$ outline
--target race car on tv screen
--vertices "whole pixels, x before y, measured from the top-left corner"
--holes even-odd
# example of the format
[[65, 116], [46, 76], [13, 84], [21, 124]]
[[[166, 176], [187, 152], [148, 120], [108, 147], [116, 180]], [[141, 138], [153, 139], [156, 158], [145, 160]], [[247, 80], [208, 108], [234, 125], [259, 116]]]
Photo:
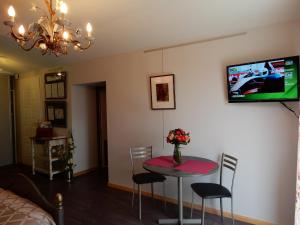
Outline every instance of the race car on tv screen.
[[239, 79], [230, 87], [230, 91], [231, 95], [245, 95], [253, 93], [258, 93], [279, 92], [284, 91], [284, 75], [283, 75], [279, 73], [270, 73], [268, 69], [264, 68], [261, 72], [257, 73], [253, 73], [251, 70], [247, 74], [239, 76]]

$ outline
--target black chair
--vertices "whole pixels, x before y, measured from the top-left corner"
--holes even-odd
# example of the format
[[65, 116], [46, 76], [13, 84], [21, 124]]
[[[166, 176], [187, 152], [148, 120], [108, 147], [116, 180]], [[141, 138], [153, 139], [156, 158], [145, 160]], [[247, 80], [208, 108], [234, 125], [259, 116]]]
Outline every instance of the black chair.
[[139, 203], [139, 220], [141, 220], [141, 185], [144, 184], [151, 184], [151, 188], [152, 198], [154, 197], [154, 183], [161, 182], [163, 183], [163, 190], [164, 200], [165, 198], [165, 185], [164, 181], [167, 179], [162, 175], [158, 174], [149, 172], [146, 172], [142, 167], [143, 161], [147, 160], [152, 158], [152, 146], [147, 146], [149, 147], [134, 147], [130, 148], [130, 156], [132, 168], [133, 191], [132, 194], [132, 207], [134, 206], [135, 186], [136, 183], [138, 185]]
[[[223, 153], [222, 156], [221, 168], [220, 173], [220, 184], [212, 183], [195, 183], [191, 184], [191, 187], [193, 191], [192, 193], [192, 197], [191, 216], [192, 218], [194, 199], [194, 192], [202, 198], [202, 220], [201, 224], [204, 225], [205, 205], [205, 199], [210, 199], [219, 198], [220, 200], [221, 218], [222, 224], [223, 222], [223, 208], [222, 199], [225, 198], [231, 198], [231, 208], [232, 224], [234, 225], [233, 204], [233, 188], [238, 159], [232, 156]], [[223, 178], [224, 168], [230, 169], [232, 173], [231, 186], [230, 190], [223, 186]]]

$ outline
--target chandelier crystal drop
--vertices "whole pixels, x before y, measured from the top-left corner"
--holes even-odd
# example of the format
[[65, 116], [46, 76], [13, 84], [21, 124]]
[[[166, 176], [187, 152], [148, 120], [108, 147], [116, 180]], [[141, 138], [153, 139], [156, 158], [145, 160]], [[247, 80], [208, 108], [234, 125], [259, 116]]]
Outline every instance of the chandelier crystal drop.
[[[26, 51], [29, 51], [34, 48], [37, 48], [41, 50], [42, 55], [49, 54], [53, 54], [56, 56], [67, 55], [69, 46], [74, 48], [74, 50], [81, 51], [88, 49], [94, 41], [92, 34], [93, 29], [91, 24], [87, 22], [85, 35], [82, 35], [81, 29], [72, 27], [70, 22], [64, 17], [68, 12], [68, 7], [66, 3], [61, 0], [56, 0], [54, 5], [52, 0], [44, 0], [48, 14], [40, 17], [38, 21], [31, 23], [27, 28], [22, 24], [16, 29], [17, 25], [15, 21], [16, 12], [13, 6], [9, 6], [8, 11], [8, 15], [10, 19], [4, 22], [5, 25], [10, 27], [10, 34], [17, 42], [20, 47]], [[37, 12], [37, 11], [46, 12], [37, 6], [33, 5], [32, 7], [32, 11]]]

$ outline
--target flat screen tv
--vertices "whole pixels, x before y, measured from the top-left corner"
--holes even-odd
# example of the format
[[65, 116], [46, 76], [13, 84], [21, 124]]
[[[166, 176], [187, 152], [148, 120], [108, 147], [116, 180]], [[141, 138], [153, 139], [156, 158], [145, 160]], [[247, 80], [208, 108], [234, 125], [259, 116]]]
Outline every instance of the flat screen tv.
[[227, 66], [227, 75], [228, 97], [229, 102], [247, 102], [270, 101], [299, 101], [299, 56], [294, 56], [292, 57], [280, 58], [247, 63]]

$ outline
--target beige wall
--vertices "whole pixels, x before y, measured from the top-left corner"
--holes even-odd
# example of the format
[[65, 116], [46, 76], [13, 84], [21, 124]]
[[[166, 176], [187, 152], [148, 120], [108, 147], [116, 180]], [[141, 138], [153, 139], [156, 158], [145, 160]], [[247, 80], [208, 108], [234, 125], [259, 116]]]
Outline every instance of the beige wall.
[[44, 114], [43, 98], [42, 96], [43, 90], [40, 77], [40, 72], [32, 72], [22, 76], [16, 81], [16, 110], [17, 132], [17, 145], [19, 154], [18, 155], [18, 160], [24, 164], [31, 165], [31, 156], [30, 137], [35, 136], [35, 132], [39, 121], [42, 121]]
[[[242, 215], [279, 224], [292, 224], [294, 211], [297, 138], [297, 118], [278, 103], [254, 103], [232, 104], [227, 103], [226, 88], [226, 65], [268, 58], [296, 55], [300, 54], [299, 30], [300, 22], [281, 24], [249, 31], [247, 35], [199, 44], [165, 50], [163, 61], [160, 52], [143, 53], [139, 52], [103, 58], [66, 67], [69, 74], [69, 109], [75, 110], [78, 106], [78, 99], [72, 91], [72, 85], [105, 81], [107, 85], [108, 145], [109, 169], [109, 182], [121, 185], [131, 186], [131, 181], [128, 151], [130, 146], [147, 145], [152, 144], [156, 155], [172, 154], [172, 146], [164, 142], [164, 137], [170, 129], [181, 127], [191, 132], [192, 142], [183, 150], [183, 154], [201, 156], [217, 160], [223, 151], [234, 155], [240, 159], [235, 189], [235, 213]], [[175, 73], [176, 110], [154, 111], [150, 110], [149, 81], [149, 76], [153, 74], [162, 74], [162, 67], [166, 73]], [[190, 183], [197, 180], [186, 179], [184, 183], [184, 200], [190, 201], [191, 197]], [[176, 198], [176, 186], [175, 179], [168, 178], [168, 196]], [[218, 173], [198, 180], [216, 181]], [[86, 134], [77, 136], [75, 143], [83, 142]], [[69, 110], [69, 119], [77, 120], [76, 113]], [[209, 206], [218, 208], [217, 202], [209, 202]], [[81, 163], [80, 157], [75, 156], [77, 165]], [[229, 210], [229, 205], [226, 200], [225, 210]], [[77, 130], [82, 128], [73, 126]], [[298, 107], [294, 102], [293, 107]]]
[[[162, 65], [161, 52], [144, 53], [140, 52], [109, 57], [74, 65], [68, 68], [70, 75], [71, 83], [76, 84], [105, 81], [107, 85], [109, 164], [109, 178], [110, 182], [131, 187], [130, 168], [128, 154], [129, 147], [133, 146], [153, 144], [156, 155], [172, 153], [172, 146], [164, 143], [163, 140], [169, 129], [181, 127], [191, 132], [192, 141], [185, 149], [183, 154], [202, 156], [217, 160], [220, 154], [224, 151], [237, 156], [240, 160], [235, 191], [235, 205], [236, 213], [242, 215], [279, 224], [292, 224], [295, 190], [296, 155], [297, 143], [297, 119], [278, 103], [260, 103], [228, 104], [226, 94], [225, 65], [240, 63], [255, 60], [300, 54], [297, 50], [299, 42], [295, 42], [295, 31], [300, 28], [299, 24], [288, 23], [249, 31], [247, 35], [238, 37], [189, 46], [170, 49], [164, 51], [164, 72], [174, 73], [176, 78], [176, 110], [154, 111], [150, 110], [149, 83], [149, 75], [162, 73]], [[174, 179], [168, 178], [168, 195], [176, 198], [176, 184]], [[193, 180], [187, 179], [184, 186], [184, 199], [190, 202], [191, 194], [189, 184]], [[204, 177], [200, 180], [216, 180], [217, 174], [209, 177]], [[211, 206], [218, 207], [218, 203], [212, 202]], [[225, 210], [229, 210], [228, 203]]]
[[0, 147], [0, 166], [11, 164], [13, 163], [13, 158], [12, 139], [11, 134], [10, 129], [11, 131], [10, 109], [10, 98], [9, 81], [9, 77], [8, 75], [0, 74]]
[[[32, 165], [31, 148], [30, 137], [35, 136], [38, 123], [45, 120], [45, 110], [44, 87], [44, 74], [48, 72], [54, 72], [46, 69], [45, 70], [35, 71], [29, 72], [21, 75], [19, 79], [16, 82], [16, 109], [17, 131], [17, 136], [18, 160], [22, 163], [28, 165]], [[55, 128], [54, 132], [58, 135], [64, 135], [68, 134], [67, 129], [61, 128]]]

